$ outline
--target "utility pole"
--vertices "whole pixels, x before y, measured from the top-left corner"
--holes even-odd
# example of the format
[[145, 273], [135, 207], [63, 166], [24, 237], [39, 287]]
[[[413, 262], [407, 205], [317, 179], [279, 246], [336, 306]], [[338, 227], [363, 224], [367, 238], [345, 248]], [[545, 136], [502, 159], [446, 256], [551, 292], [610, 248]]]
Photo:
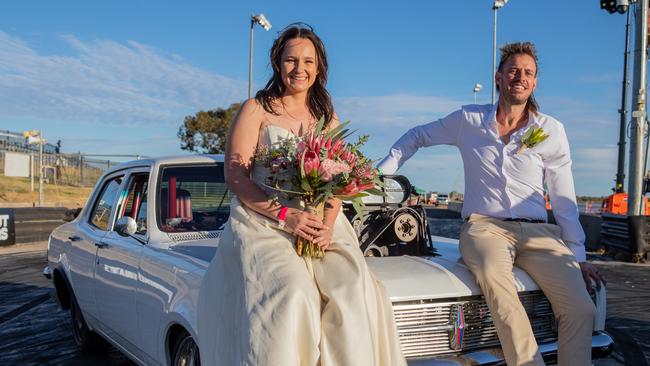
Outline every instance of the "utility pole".
[[643, 211], [642, 199], [645, 195], [642, 184], [645, 173], [643, 154], [643, 140], [644, 134], [647, 129], [646, 122], [646, 73], [648, 22], [648, 8], [649, 0], [638, 0], [636, 8], [634, 74], [633, 85], [632, 121], [630, 143], [630, 157], [628, 191], [629, 195], [628, 204], [628, 216], [642, 215]]
[[[43, 137], [42, 131], [34, 130], [30, 131], [24, 131], [23, 135], [26, 140], [27, 144], [39, 144], [39, 198], [38, 196], [39, 207], [42, 207], [43, 203], [43, 180], [44, 168], [43, 151], [44, 145], [46, 141]], [[33, 153], [32, 155], [32, 192], [33, 190]]]
[[253, 49], [254, 35], [253, 31], [255, 22], [253, 17], [252, 16], [250, 25], [249, 42], [249, 71], [248, 94], [248, 99], [252, 98], [251, 97], [252, 91], [252, 74], [253, 64], [252, 66], [253, 60]]
[[44, 172], [43, 159], [43, 147], [44, 141], [42, 136], [39, 131], [39, 199], [39, 207], [43, 207], [43, 176]]
[[504, 6], [509, 0], [494, 0], [492, 10], [493, 8], [493, 14], [494, 18], [493, 23], [493, 65], [491, 77], [492, 81], [492, 97], [491, 99], [493, 105], [496, 100], [496, 87], [495, 83], [496, 63], [497, 41], [497, 14], [498, 10]]
[[627, 8], [627, 16], [625, 38], [624, 65], [623, 74], [621, 109], [619, 109], [620, 117], [620, 124], [618, 148], [618, 159], [616, 179], [615, 189], [615, 193], [624, 193], [625, 167], [626, 139], [627, 115], [627, 91], [629, 83], [628, 76], [629, 63], [628, 58], [630, 51], [630, 26], [631, 10]]
[[30, 174], [31, 188], [31, 192], [34, 192], [34, 163], [35, 163], [34, 159], [34, 155], [33, 150], [32, 152], [30, 148]]
[[248, 98], [250, 99], [252, 95], [252, 86], [253, 52], [253, 31], [255, 24], [258, 24], [267, 31], [271, 29], [272, 25], [264, 15], [260, 13], [256, 15], [252, 15], [250, 20], [249, 59], [249, 71], [248, 94]]

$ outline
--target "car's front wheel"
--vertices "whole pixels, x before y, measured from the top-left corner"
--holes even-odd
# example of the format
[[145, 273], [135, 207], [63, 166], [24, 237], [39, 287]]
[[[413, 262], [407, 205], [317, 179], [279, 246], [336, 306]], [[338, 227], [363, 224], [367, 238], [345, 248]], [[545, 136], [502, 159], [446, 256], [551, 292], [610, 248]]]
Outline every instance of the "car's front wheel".
[[88, 328], [80, 308], [74, 296], [72, 295], [70, 307], [71, 323], [73, 336], [77, 347], [81, 352], [98, 351], [104, 350], [108, 347], [108, 343], [100, 336]]
[[199, 351], [198, 347], [191, 336], [185, 333], [179, 337], [175, 344], [173, 352], [172, 363], [173, 366], [200, 366], [200, 360]]

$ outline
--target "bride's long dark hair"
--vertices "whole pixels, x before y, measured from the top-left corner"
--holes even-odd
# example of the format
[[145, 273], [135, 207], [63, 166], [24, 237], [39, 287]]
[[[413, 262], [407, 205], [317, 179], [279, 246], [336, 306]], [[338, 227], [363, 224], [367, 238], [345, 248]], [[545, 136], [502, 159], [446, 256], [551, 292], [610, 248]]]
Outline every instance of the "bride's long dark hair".
[[302, 38], [309, 39], [313, 44], [315, 48], [317, 56], [317, 65], [318, 71], [315, 82], [309, 89], [307, 95], [307, 105], [312, 116], [316, 119], [324, 118], [326, 127], [331, 121], [334, 114], [333, 107], [330, 94], [326, 89], [328, 65], [326, 52], [323, 44], [319, 37], [314, 32], [312, 27], [303, 23], [294, 23], [285, 28], [274, 42], [270, 52], [270, 59], [273, 70], [273, 75], [264, 88], [257, 92], [255, 98], [263, 107], [266, 111], [275, 115], [279, 114], [274, 107], [274, 103], [281, 99], [284, 94], [286, 87], [281, 76], [281, 71], [282, 55], [286, 45], [289, 40], [297, 38]]

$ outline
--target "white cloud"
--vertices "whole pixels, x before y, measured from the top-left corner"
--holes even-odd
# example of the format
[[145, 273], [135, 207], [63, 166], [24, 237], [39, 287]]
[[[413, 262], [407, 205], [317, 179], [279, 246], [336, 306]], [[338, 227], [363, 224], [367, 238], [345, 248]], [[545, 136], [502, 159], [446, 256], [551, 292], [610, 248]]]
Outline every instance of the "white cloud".
[[420, 150], [415, 156], [412, 156], [397, 173], [408, 177], [412, 184], [424, 189], [441, 192], [457, 191], [464, 192], [464, 173], [462, 159], [456, 148], [444, 147], [439, 146]]
[[586, 147], [573, 149], [573, 168], [576, 190], [578, 195], [590, 195], [597, 196], [609, 194], [611, 189], [614, 185], [614, 181], [616, 176], [617, 162], [617, 148], [614, 144], [602, 147]]
[[334, 103], [339, 117], [344, 120], [351, 120], [354, 125], [374, 128], [391, 127], [411, 127], [417, 124], [428, 122], [446, 115], [459, 108], [464, 103], [452, 98], [432, 96], [419, 96], [399, 94], [400, 95], [354, 97], [344, 98], [335, 98]]
[[[370, 140], [364, 148], [364, 152], [373, 159], [380, 159], [386, 155], [391, 145], [404, 133], [410, 128], [443, 117], [457, 109], [463, 104], [460, 100], [456, 100], [452, 98], [435, 96], [421, 96], [401, 94], [396, 95], [337, 98], [333, 101], [339, 118], [351, 121], [350, 129], [357, 129], [359, 134], [370, 134]], [[422, 153], [419, 154], [410, 160], [405, 167], [405, 172], [410, 172], [417, 163], [417, 159], [421, 159]], [[425, 187], [431, 186], [435, 188], [435, 184], [424, 183], [425, 174], [420, 174], [419, 185]], [[434, 148], [435, 154], [440, 152], [439, 148]]]
[[0, 115], [113, 124], [137, 122], [179, 125], [185, 115], [192, 114], [198, 110], [225, 106], [243, 99], [245, 95], [245, 83], [195, 67], [175, 55], [166, 55], [148, 46], [132, 41], [121, 43], [110, 41], [97, 41], [85, 42], [70, 34], [60, 37], [72, 50], [72, 55], [48, 55], [40, 54], [24, 41], [0, 31]]

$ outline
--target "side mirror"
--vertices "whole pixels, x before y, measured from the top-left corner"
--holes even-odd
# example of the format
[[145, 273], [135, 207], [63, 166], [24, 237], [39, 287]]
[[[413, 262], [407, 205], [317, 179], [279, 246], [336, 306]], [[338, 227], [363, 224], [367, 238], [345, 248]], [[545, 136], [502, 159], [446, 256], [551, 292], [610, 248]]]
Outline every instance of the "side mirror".
[[63, 221], [68, 222], [70, 222], [76, 219], [81, 211], [83, 209], [81, 208], [76, 208], [74, 209], [70, 209], [66, 210], [64, 214]]
[[137, 225], [135, 220], [131, 217], [127, 216], [122, 216], [124, 217], [119, 218], [116, 223], [114, 229], [118, 234], [125, 237], [129, 237], [133, 235], [137, 230]]

